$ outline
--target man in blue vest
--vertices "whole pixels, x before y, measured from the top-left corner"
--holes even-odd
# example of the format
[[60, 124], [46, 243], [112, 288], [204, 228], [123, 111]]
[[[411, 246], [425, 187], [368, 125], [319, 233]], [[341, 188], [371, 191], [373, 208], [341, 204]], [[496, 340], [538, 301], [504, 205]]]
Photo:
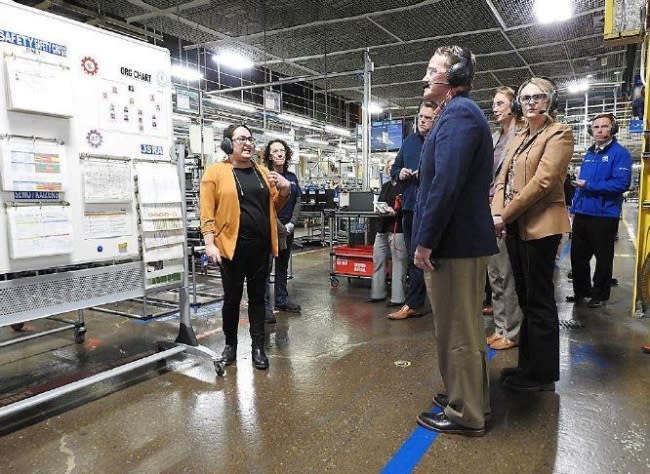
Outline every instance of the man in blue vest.
[[[618, 130], [618, 125], [613, 114], [598, 114], [592, 120], [588, 132], [594, 137], [594, 144], [588, 149], [580, 169], [579, 177], [572, 183], [577, 189], [572, 202], [571, 212], [574, 216], [572, 228], [571, 259], [574, 295], [567, 297], [567, 301], [574, 301], [579, 304], [589, 297], [587, 305], [591, 308], [599, 308], [609, 299], [612, 274], [615, 242], [618, 229], [618, 224], [622, 209], [623, 193], [629, 188], [631, 180], [631, 157], [629, 151], [618, 143], [615, 136]], [[590, 260], [595, 255], [596, 265], [592, 286]]]
[[414, 248], [411, 244], [412, 238], [413, 220], [417, 191], [417, 178], [420, 161], [420, 154], [424, 140], [431, 127], [436, 106], [430, 102], [423, 102], [419, 109], [416, 132], [406, 138], [391, 168], [391, 177], [402, 181], [402, 225], [405, 243], [408, 254], [408, 264], [407, 273], [408, 289], [403, 306], [398, 311], [388, 314], [389, 319], [399, 320], [422, 315], [422, 311], [426, 298], [426, 290], [422, 270], [418, 269], [413, 263]]

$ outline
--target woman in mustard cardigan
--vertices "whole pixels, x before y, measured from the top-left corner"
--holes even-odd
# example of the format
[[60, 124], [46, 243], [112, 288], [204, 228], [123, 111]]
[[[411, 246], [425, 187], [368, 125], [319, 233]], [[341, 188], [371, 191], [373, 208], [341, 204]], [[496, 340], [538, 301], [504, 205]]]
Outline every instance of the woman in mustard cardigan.
[[252, 361], [255, 368], [267, 369], [269, 365], [264, 349], [264, 294], [270, 254], [278, 256], [278, 240], [276, 222], [276, 211], [284, 206], [290, 194], [290, 183], [282, 175], [259, 166], [253, 160], [255, 141], [249, 128], [244, 125], [231, 125], [224, 132], [221, 146], [228, 156], [227, 160], [215, 164], [207, 169], [202, 179], [200, 189], [201, 229], [205, 243], [206, 253], [210, 260], [220, 265], [224, 294], [222, 317], [226, 344], [222, 354], [226, 365], [234, 363], [236, 358], [239, 311], [245, 279], [247, 281], [248, 311], [252, 344]]

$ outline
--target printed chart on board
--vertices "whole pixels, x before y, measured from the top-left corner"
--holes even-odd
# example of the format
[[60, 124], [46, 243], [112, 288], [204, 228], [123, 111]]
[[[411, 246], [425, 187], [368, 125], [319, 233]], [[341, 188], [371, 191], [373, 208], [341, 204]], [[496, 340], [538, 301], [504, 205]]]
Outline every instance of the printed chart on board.
[[44, 191], [59, 192], [64, 190], [65, 179], [64, 160], [64, 147], [60, 145], [36, 140], [25, 140], [9, 138], [0, 140], [0, 171], [2, 175], [2, 190], [7, 191]]
[[184, 260], [185, 231], [183, 222], [180, 185], [176, 165], [163, 163], [137, 163], [136, 168], [139, 206], [142, 236], [143, 257], [145, 266], [145, 288], [151, 288], [161, 286], [180, 281], [184, 271], [183, 258]]
[[99, 106], [100, 112], [100, 127], [105, 130], [134, 134], [163, 137], [167, 136], [167, 104], [168, 100], [162, 91], [158, 91], [155, 87], [144, 84], [130, 84], [109, 80], [103, 80]]

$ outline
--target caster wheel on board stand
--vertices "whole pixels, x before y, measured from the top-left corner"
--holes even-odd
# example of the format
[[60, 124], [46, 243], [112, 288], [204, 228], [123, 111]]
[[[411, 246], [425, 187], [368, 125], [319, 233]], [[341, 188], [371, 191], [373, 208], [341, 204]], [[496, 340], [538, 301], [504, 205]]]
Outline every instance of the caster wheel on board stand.
[[76, 328], [74, 331], [74, 339], [75, 343], [79, 344], [83, 344], [85, 341], [85, 336], [86, 330], [82, 328]]

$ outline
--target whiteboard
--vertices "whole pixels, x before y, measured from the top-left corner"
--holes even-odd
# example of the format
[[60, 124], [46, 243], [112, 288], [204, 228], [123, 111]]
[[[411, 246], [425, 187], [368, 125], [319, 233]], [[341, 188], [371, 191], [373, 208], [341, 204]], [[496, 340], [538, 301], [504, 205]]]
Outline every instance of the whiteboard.
[[[172, 147], [170, 64], [169, 52], [165, 49], [15, 3], [0, 0], [0, 136], [11, 136], [9, 143], [19, 143], [18, 136], [37, 137], [44, 143], [59, 143], [59, 160], [62, 177], [59, 185], [45, 192], [47, 180], [35, 173], [28, 191], [15, 177], [29, 172], [28, 166], [21, 167], [10, 159], [4, 160], [5, 152], [0, 145], [0, 274], [96, 262], [141, 259], [137, 204], [134, 185], [135, 161], [168, 161]], [[10, 211], [12, 203], [36, 204], [41, 201], [43, 208], [67, 201], [73, 246], [65, 252], [55, 253], [50, 249], [42, 255], [31, 257], [27, 251], [20, 253], [13, 243], [14, 211]], [[115, 107], [128, 108], [128, 120], [111, 122], [110, 109], [113, 98]], [[124, 158], [107, 164], [95, 159], [81, 159], [80, 155]], [[110, 97], [114, 87], [118, 88], [115, 97]]]

